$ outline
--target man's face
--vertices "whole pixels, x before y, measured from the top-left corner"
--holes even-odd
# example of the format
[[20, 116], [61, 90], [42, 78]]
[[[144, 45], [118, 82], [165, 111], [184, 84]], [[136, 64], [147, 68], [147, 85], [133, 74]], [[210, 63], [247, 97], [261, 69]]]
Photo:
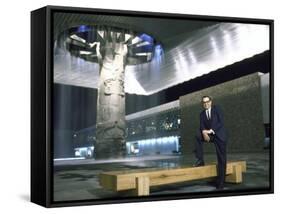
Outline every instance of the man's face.
[[211, 98], [205, 97], [202, 99], [202, 102], [203, 108], [207, 110], [208, 109], [212, 106], [212, 101], [209, 99]]

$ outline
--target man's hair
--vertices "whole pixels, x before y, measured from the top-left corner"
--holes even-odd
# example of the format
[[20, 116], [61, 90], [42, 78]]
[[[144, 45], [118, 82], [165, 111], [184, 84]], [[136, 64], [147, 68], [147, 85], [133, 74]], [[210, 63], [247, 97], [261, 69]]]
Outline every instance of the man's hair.
[[209, 100], [213, 100], [212, 99], [210, 96], [206, 95], [204, 95], [204, 97], [203, 95], [201, 100], [203, 100], [205, 98], [209, 98]]

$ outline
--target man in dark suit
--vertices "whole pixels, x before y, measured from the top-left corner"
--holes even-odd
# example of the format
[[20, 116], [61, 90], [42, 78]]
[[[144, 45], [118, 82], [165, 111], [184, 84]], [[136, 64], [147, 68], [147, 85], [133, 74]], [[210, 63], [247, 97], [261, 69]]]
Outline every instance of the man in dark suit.
[[204, 110], [200, 114], [200, 128], [199, 132], [196, 136], [196, 146], [195, 153], [197, 160], [194, 167], [204, 166], [203, 149], [203, 143], [205, 142], [210, 143], [214, 143], [216, 149], [217, 159], [217, 173], [218, 175], [216, 184], [216, 188], [220, 190], [224, 188], [224, 184], [226, 168], [226, 143], [227, 139], [224, 125], [223, 114], [221, 110], [218, 106], [212, 106], [212, 100], [210, 96], [202, 96], [202, 103]]

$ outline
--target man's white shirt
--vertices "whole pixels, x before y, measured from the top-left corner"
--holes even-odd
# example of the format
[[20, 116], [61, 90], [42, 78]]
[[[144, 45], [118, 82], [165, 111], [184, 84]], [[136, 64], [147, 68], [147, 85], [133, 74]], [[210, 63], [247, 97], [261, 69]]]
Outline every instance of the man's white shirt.
[[[211, 108], [210, 108], [206, 110], [206, 115], [208, 119], [211, 119]], [[211, 128], [210, 131], [211, 133], [215, 134], [215, 133]]]
[[206, 110], [206, 113], [207, 119], [211, 119], [211, 108], [210, 108]]

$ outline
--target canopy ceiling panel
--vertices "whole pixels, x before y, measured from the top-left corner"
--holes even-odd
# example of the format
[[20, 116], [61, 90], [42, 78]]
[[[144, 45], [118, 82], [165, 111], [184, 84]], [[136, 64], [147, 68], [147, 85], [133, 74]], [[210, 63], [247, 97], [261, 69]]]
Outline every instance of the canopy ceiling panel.
[[71, 55], [66, 49], [62, 48], [57, 45], [57, 39], [61, 33], [70, 28], [79, 25], [110, 26], [128, 29], [153, 36], [162, 46], [151, 62], [135, 65], [127, 65], [125, 71], [125, 89], [126, 93], [147, 95], [151, 94], [200, 76], [263, 52], [269, 49], [269, 25], [251, 24], [227, 23], [212, 22], [189, 20], [167, 19], [136, 17], [77, 14], [70, 14], [56, 13], [54, 21], [54, 81], [56, 83], [93, 88], [97, 88], [98, 83], [99, 65]]

